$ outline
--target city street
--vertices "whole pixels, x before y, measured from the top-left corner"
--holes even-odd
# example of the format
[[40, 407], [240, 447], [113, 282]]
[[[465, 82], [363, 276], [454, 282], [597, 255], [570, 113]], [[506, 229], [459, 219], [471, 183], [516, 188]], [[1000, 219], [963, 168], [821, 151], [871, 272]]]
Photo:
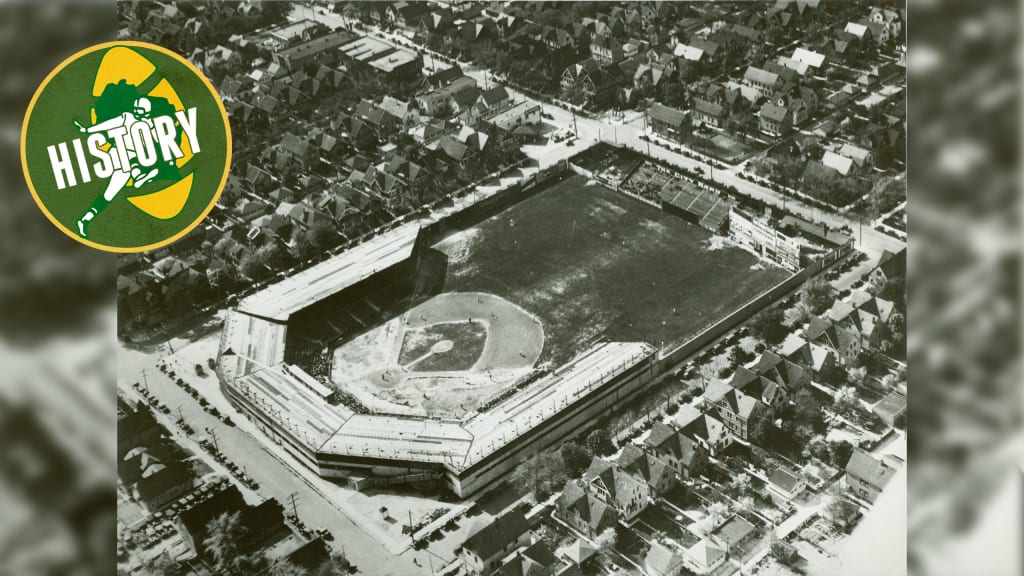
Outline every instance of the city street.
[[[205, 363], [205, 358], [215, 354], [219, 333], [213, 333], [192, 344], [187, 339], [173, 338], [166, 344], [145, 351], [128, 349], [121, 345], [118, 354], [118, 388], [130, 397], [139, 397], [131, 388], [133, 382], [143, 383], [152, 394], [172, 410], [169, 416], [158, 415], [158, 419], [175, 434], [175, 439], [202, 456], [206, 454], [196, 443], [202, 437], [215, 441], [221, 452], [259, 483], [258, 495], [240, 486], [250, 503], [267, 498], [274, 498], [288, 508], [293, 494], [298, 515], [310, 529], [326, 528], [333, 536], [333, 545], [343, 550], [350, 560], [360, 568], [373, 567], [374, 573], [399, 575], [420, 573], [413, 561], [415, 556], [424, 564], [426, 552], [410, 552], [407, 545], [396, 551], [379, 531], [355, 514], [347, 514], [336, 498], [330, 498], [303, 473], [295, 461], [287, 462], [283, 451], [271, 450], [254, 436], [261, 434], [223, 398], [212, 372], [200, 378], [194, 370], [194, 363]], [[236, 426], [228, 426], [205, 411], [198, 402], [156, 368], [158, 361], [169, 354], [171, 349], [177, 357], [171, 362], [173, 370], [192, 385], [220, 411], [230, 416]], [[180, 413], [196, 431], [191, 439], [186, 439], [174, 422]], [[230, 477], [210, 456], [203, 459], [217, 471]]]

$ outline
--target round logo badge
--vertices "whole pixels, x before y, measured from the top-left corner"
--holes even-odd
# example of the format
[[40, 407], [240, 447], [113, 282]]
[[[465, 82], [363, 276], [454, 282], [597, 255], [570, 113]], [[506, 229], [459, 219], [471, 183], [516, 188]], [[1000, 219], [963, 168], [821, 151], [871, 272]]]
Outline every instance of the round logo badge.
[[205, 76], [184, 58], [165, 48], [148, 43], [121, 41], [96, 45], [71, 56], [47, 76], [32, 99], [23, 122], [21, 138], [22, 165], [29, 188], [42, 211], [62, 231], [82, 243], [98, 249], [115, 252], [139, 252], [167, 245], [194, 229], [216, 204], [228, 175], [231, 156], [230, 126], [222, 101]]

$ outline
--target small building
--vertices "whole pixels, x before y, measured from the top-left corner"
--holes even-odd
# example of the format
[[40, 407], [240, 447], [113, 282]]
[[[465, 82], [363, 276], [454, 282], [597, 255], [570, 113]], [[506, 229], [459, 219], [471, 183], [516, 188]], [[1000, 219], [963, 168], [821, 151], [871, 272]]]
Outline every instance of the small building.
[[785, 106], [781, 106], [775, 102], [766, 102], [761, 108], [759, 112], [759, 124], [761, 131], [775, 137], [780, 137], [788, 135], [792, 130], [793, 118], [789, 108]]
[[769, 477], [768, 488], [769, 492], [783, 501], [788, 502], [794, 499], [806, 490], [806, 481], [799, 474], [791, 472], [782, 467], [778, 467]]
[[725, 562], [727, 557], [727, 552], [725, 547], [709, 538], [704, 538], [686, 550], [683, 556], [685, 567], [699, 575], [710, 574]]
[[652, 130], [659, 135], [675, 142], [681, 142], [690, 135], [690, 115], [680, 110], [657, 103], [654, 103], [648, 111], [648, 121]]
[[858, 497], [869, 502], [874, 502], [886, 485], [897, 471], [861, 449], [856, 448], [845, 467], [847, 487]]
[[894, 426], [904, 419], [906, 414], [908, 402], [906, 396], [897, 392], [892, 392], [886, 396], [873, 407], [872, 411], [889, 426]]
[[683, 560], [682, 555], [676, 552], [674, 547], [667, 546], [658, 541], [654, 541], [651, 545], [644, 559], [644, 568], [646, 573], [650, 576], [676, 576], [680, 574], [683, 568]]
[[697, 98], [693, 99], [693, 119], [696, 124], [704, 124], [718, 128], [722, 128], [724, 124], [726, 115], [724, 107], [720, 104]]
[[524, 515], [517, 509], [498, 518], [468, 538], [463, 545], [457, 552], [467, 569], [471, 572], [489, 574], [500, 566], [501, 560], [510, 553], [520, 547], [528, 544], [530, 540], [529, 525]]

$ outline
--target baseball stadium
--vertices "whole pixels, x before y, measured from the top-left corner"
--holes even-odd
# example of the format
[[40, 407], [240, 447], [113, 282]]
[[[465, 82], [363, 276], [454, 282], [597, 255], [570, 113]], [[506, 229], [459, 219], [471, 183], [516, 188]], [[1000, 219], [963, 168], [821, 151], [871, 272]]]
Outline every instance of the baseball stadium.
[[227, 397], [275, 441], [320, 475], [346, 482], [358, 489], [433, 481], [446, 483], [460, 498], [474, 495], [502, 479], [521, 461], [594, 426], [599, 419], [641, 393], [661, 371], [664, 351], [675, 349], [790, 275], [721, 240], [709, 231], [667, 211], [574, 174], [517, 196], [514, 202], [455, 225], [449, 215], [408, 221], [242, 300], [225, 321], [218, 361], [222, 386]]

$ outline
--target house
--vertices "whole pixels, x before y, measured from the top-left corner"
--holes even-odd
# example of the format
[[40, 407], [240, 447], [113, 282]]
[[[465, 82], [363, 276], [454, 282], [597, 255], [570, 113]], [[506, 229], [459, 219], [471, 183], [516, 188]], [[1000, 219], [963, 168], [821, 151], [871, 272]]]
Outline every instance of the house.
[[627, 525], [631, 524], [637, 517], [651, 502], [651, 492], [647, 483], [641, 478], [635, 476], [619, 468], [612, 463], [600, 458], [594, 458], [584, 476], [588, 489], [611, 506], [615, 507], [621, 521]]
[[795, 49], [791, 59], [807, 66], [815, 73], [821, 73], [828, 64], [826, 55], [805, 48], [799, 47]]
[[690, 62], [700, 63], [705, 54], [704, 50], [698, 47], [681, 43], [676, 45], [673, 51], [673, 55]]
[[684, 566], [696, 574], [700, 575], [709, 574], [713, 572], [726, 561], [727, 555], [726, 549], [721, 545], [709, 538], [703, 538], [691, 547], [686, 549], [683, 555]]
[[189, 492], [193, 486], [193, 476], [187, 464], [179, 461], [162, 461], [152, 455], [148, 448], [138, 448], [129, 451], [118, 468], [118, 474], [122, 481], [126, 484], [133, 499], [143, 504], [150, 512], [154, 512]]
[[765, 405], [756, 398], [748, 395], [724, 382], [714, 381], [707, 387], [703, 399], [708, 410], [713, 410], [729, 431], [735, 436], [743, 440], [748, 440], [751, 427], [757, 419], [766, 417], [767, 409]]
[[759, 68], [749, 65], [744, 74], [743, 83], [751, 88], [757, 97], [752, 100], [755, 102], [770, 95], [777, 91], [781, 86], [782, 81], [778, 74]]
[[803, 477], [780, 466], [774, 470], [769, 477], [768, 488], [769, 493], [785, 502], [789, 502], [797, 497], [806, 490], [807, 486]]
[[858, 171], [864, 172], [870, 171], [874, 163], [874, 156], [872, 152], [857, 146], [846, 142], [839, 150], [839, 154], [849, 158], [853, 161]]
[[832, 369], [836, 362], [835, 355], [829, 348], [808, 341], [796, 333], [790, 333], [779, 347], [779, 352], [784, 358], [809, 369], [815, 380], [820, 380], [823, 373]]
[[500, 560], [518, 548], [526, 545], [530, 542], [529, 525], [524, 515], [519, 510], [513, 510], [495, 519], [489, 524], [468, 538], [457, 552], [469, 572], [480, 574], [489, 574], [500, 565]]
[[826, 150], [823, 155], [821, 161], [822, 165], [833, 170], [842, 176], [847, 176], [851, 175], [852, 169], [854, 164], [852, 159], [834, 152]]
[[117, 454], [119, 459], [124, 457], [128, 452], [140, 446], [154, 445], [159, 442], [164, 430], [157, 422], [147, 407], [141, 405], [136, 409], [126, 406], [118, 411], [117, 430]]
[[908, 401], [906, 396], [897, 392], [892, 392], [887, 395], [872, 408], [872, 412], [890, 426], [894, 426], [900, 423], [905, 419]]
[[189, 550], [197, 556], [206, 556], [204, 542], [208, 534], [208, 524], [223, 514], [239, 513], [242, 525], [246, 530], [246, 539], [238, 544], [240, 551], [247, 552], [277, 541], [291, 532], [284, 523], [283, 508], [276, 500], [271, 499], [254, 506], [246, 504], [237, 487], [231, 486], [197, 503], [178, 514], [175, 524], [181, 538]]
[[474, 86], [467, 87], [456, 92], [449, 94], [446, 104], [449, 116], [453, 118], [458, 118], [464, 123], [468, 123], [481, 93], [479, 89]]
[[482, 92], [477, 102], [477, 115], [481, 115], [502, 110], [511, 105], [511, 98], [505, 87], [500, 85]]
[[895, 253], [886, 250], [880, 255], [878, 263], [870, 274], [871, 281], [880, 284], [893, 279], [906, 277], [906, 247]]
[[864, 450], [857, 448], [852, 454], [845, 468], [847, 487], [858, 497], [869, 502], [874, 502], [877, 497], [897, 471], [883, 462], [876, 459]]
[[600, 64], [609, 64], [621, 60], [624, 56], [623, 46], [618, 40], [613, 37], [600, 34], [594, 37], [590, 44], [590, 53], [593, 59]]
[[485, 115], [479, 119], [481, 122], [493, 125], [503, 130], [512, 131], [519, 127], [530, 124], [535, 124], [541, 122], [541, 108], [540, 104], [525, 100], [510, 107]]
[[581, 533], [592, 539], [609, 527], [614, 527], [617, 522], [617, 514], [614, 508], [590, 492], [586, 491], [574, 480], [569, 480], [555, 503], [555, 513], [557, 517]]
[[676, 142], [681, 142], [689, 136], [690, 128], [690, 116], [685, 112], [655, 102], [647, 112], [649, 125], [654, 132], [667, 139]]
[[803, 338], [807, 341], [816, 343], [830, 348], [835, 351], [838, 363], [844, 367], [855, 363], [861, 352], [863, 346], [860, 334], [856, 331], [838, 326], [826, 319], [820, 317], [816, 317], [811, 319], [803, 334]]
[[869, 20], [875, 23], [886, 27], [889, 33], [890, 37], [898, 37], [902, 32], [903, 23], [901, 14], [897, 11], [884, 8], [874, 7], [869, 15]]
[[614, 64], [602, 66], [591, 57], [581, 62], [566, 67], [562, 74], [560, 82], [563, 91], [579, 90], [589, 103], [600, 103], [608, 100], [625, 80], [622, 69]]
[[751, 541], [758, 533], [754, 525], [749, 522], [739, 515], [734, 515], [712, 532], [713, 539], [724, 545], [727, 551], [731, 554], [736, 549]]
[[[557, 558], [543, 541], [539, 541], [523, 549], [519, 550], [505, 560], [499, 572], [500, 576], [569, 576], [569, 570], [573, 569], [573, 565]], [[578, 570], [571, 573], [578, 575]]]
[[616, 466], [625, 472], [642, 479], [646, 482], [653, 498], [659, 497], [667, 492], [677, 484], [674, 467], [645, 451], [635, 444], [629, 443], [622, 450], [616, 461]]
[[680, 478], [696, 478], [700, 474], [707, 462], [707, 452], [705, 448], [695, 441], [660, 421], [656, 421], [652, 427], [650, 433], [645, 441], [645, 445], [656, 457], [669, 464]]
[[732, 444], [732, 438], [731, 434], [722, 422], [713, 416], [699, 411], [690, 405], [686, 405], [681, 407], [674, 421], [680, 432], [701, 445], [712, 457]]
[[766, 102], [761, 108], [758, 115], [760, 130], [774, 137], [779, 137], [788, 135], [792, 130], [793, 118], [789, 108], [779, 105], [775, 102]]
[[656, 540], [651, 545], [644, 559], [644, 569], [646, 574], [650, 576], [676, 576], [681, 573], [683, 566], [683, 559], [681, 554], [676, 551], [675, 547], [670, 547]]
[[693, 120], [695, 124], [700, 125], [702, 124], [712, 126], [716, 128], [723, 128], [726, 115], [724, 107], [720, 104], [706, 101], [699, 98], [694, 98], [693, 103]]

